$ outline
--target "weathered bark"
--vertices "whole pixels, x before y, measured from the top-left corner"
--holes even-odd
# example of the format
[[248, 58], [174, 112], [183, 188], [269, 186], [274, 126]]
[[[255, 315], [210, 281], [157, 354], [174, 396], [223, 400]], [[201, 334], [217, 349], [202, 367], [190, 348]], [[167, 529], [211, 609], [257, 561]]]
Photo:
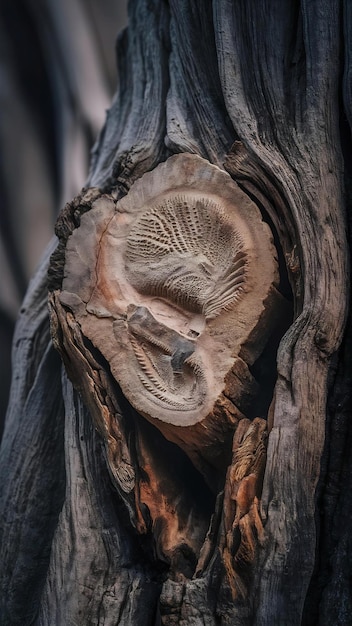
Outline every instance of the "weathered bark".
[[[130, 25], [119, 41], [120, 86], [94, 154], [88, 186], [102, 189], [85, 192], [64, 211], [59, 228], [59, 254], [53, 256], [50, 278], [53, 338], [63, 358], [67, 373], [63, 371], [50, 343], [46, 297], [47, 258], [32, 284], [16, 330], [14, 381], [1, 457], [2, 556], [1, 615], [3, 624], [271, 624], [349, 624], [351, 612], [351, 548], [346, 520], [351, 509], [352, 452], [350, 371], [351, 337], [348, 284], [351, 158], [350, 7], [341, 1], [285, 2], [140, 0], [130, 3]], [[250, 372], [268, 392], [238, 425], [221, 485], [208, 487], [190, 461], [127, 403], [103, 355], [86, 340], [73, 313], [59, 303], [58, 285], [54, 280], [67, 240], [96, 195], [107, 192], [120, 199], [143, 174], [177, 152], [192, 152], [227, 171], [260, 210], [273, 231], [280, 259], [280, 290], [289, 302], [281, 327]], [[279, 339], [276, 373], [269, 372]], [[290, 312], [294, 319], [285, 333]]]

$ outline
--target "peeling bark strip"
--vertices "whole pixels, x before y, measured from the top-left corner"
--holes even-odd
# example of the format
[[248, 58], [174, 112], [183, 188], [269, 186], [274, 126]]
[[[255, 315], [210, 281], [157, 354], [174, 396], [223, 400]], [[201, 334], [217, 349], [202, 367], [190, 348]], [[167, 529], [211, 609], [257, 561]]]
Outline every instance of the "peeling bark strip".
[[[352, 607], [350, 591], [352, 553], [346, 532], [351, 501], [352, 430], [349, 406], [351, 327], [344, 331], [348, 304], [348, 250], [345, 207], [350, 215], [351, 29], [347, 2], [316, 0], [259, 2], [223, 0], [135, 0], [129, 3], [130, 25], [119, 41], [120, 87], [96, 147], [88, 188], [64, 210], [57, 226], [59, 246], [52, 260], [49, 281], [53, 333], [69, 374], [84, 399], [88, 412], [63, 375], [65, 443], [55, 425], [62, 424], [62, 403], [47, 397], [61, 379], [59, 365], [48, 350], [48, 323], [43, 265], [30, 290], [17, 332], [14, 352], [15, 378], [0, 463], [1, 541], [1, 619], [7, 625], [68, 623], [153, 625], [294, 626], [320, 624], [349, 625]], [[246, 281], [255, 280], [246, 241], [258, 241], [268, 253], [268, 229], [254, 217], [249, 238], [236, 229], [236, 216], [246, 226], [246, 217], [236, 211], [243, 201], [252, 215], [256, 203], [272, 226], [279, 255], [280, 291], [293, 297], [294, 320], [280, 344], [274, 377], [270, 374], [277, 347], [264, 329], [276, 307], [270, 307], [266, 296], [277, 280], [273, 268], [259, 289], [252, 320], [240, 317], [243, 334], [236, 339], [235, 311], [246, 306]], [[203, 171], [218, 174], [223, 182], [201, 210], [207, 217], [198, 229], [207, 245], [195, 252], [193, 234], [186, 247], [178, 249], [179, 236], [199, 213], [194, 189], [177, 193], [177, 212], [168, 195], [168, 166], [184, 158], [195, 163], [209, 161]], [[177, 407], [164, 412], [164, 378], [189, 391], [193, 383], [198, 405], [189, 412], [187, 425], [177, 424]], [[227, 361], [202, 351], [202, 337], [223, 339]], [[17, 549], [30, 528], [43, 528], [40, 542], [35, 541], [19, 562]], [[168, 282], [169, 265], [188, 253], [191, 269]], [[159, 171], [167, 186], [144, 203], [142, 189], [154, 184]], [[66, 495], [56, 485], [52, 462], [62, 470], [65, 453]], [[123, 372], [128, 359], [135, 363], [136, 395]], [[225, 226], [224, 247], [214, 253], [210, 239]], [[31, 475], [42, 506], [30, 500], [27, 478]], [[209, 367], [204, 379], [192, 362], [199, 354]], [[208, 429], [224, 446], [201, 444]], [[226, 207], [232, 207], [232, 197], [241, 199], [228, 214], [220, 199], [231, 189]], [[123, 237], [111, 230], [117, 219], [125, 220]], [[114, 369], [111, 358], [117, 341], [122, 354]], [[190, 289], [194, 274], [203, 285], [201, 293]], [[220, 383], [209, 396], [209, 371]], [[117, 275], [103, 281], [107, 260]], [[93, 242], [105, 219], [99, 252]], [[238, 258], [228, 255], [227, 242], [240, 249]], [[224, 273], [213, 274], [212, 260], [220, 261]], [[48, 529], [44, 531], [40, 511], [51, 517]], [[178, 302], [161, 310], [154, 303], [174, 300]], [[265, 322], [253, 333], [262, 306]], [[218, 288], [220, 277], [229, 279], [229, 289]], [[45, 433], [53, 433], [51, 449], [45, 447]], [[148, 280], [144, 281], [141, 263], [146, 258]], [[157, 262], [153, 265], [145, 249], [152, 249]], [[216, 334], [228, 318], [232, 327]], [[170, 252], [163, 256], [159, 246], [162, 240]], [[22, 595], [30, 580], [32, 594]], [[167, 232], [155, 241], [152, 232]], [[149, 389], [141, 382], [147, 371]], [[203, 254], [201, 269], [194, 259]], [[40, 455], [32, 455], [39, 441]], [[132, 408], [122, 391], [142, 414]], [[315, 519], [322, 521], [317, 533]], [[254, 356], [257, 340], [259, 359]]]

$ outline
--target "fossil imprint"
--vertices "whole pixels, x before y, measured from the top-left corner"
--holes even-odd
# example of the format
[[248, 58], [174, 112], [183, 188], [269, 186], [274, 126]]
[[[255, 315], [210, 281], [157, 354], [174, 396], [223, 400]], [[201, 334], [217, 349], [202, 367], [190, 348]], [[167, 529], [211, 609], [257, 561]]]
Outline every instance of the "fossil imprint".
[[262, 220], [259, 210], [224, 171], [195, 155], [181, 154], [171, 158], [137, 181], [126, 196], [117, 202], [110, 196], [102, 196], [95, 201], [67, 242], [61, 302], [72, 310], [85, 335], [108, 361], [113, 375], [127, 398], [137, 411], [154, 423], [168, 438], [181, 444], [192, 457], [194, 451], [209, 458], [214, 441], [224, 437], [242, 415], [238, 407], [242, 381], [249, 377], [248, 368], [260, 354], [271, 330], [278, 278], [276, 255], [269, 228]]
[[141, 293], [159, 296], [174, 303], [184, 309], [198, 313], [209, 319], [216, 316], [224, 309], [229, 308], [234, 301], [240, 297], [245, 281], [246, 254], [243, 250], [244, 243], [239, 232], [234, 229], [218, 203], [209, 198], [200, 197], [196, 194], [183, 193], [184, 195], [168, 197], [154, 207], [142, 214], [133, 226], [128, 237], [125, 257], [127, 274], [132, 285]]

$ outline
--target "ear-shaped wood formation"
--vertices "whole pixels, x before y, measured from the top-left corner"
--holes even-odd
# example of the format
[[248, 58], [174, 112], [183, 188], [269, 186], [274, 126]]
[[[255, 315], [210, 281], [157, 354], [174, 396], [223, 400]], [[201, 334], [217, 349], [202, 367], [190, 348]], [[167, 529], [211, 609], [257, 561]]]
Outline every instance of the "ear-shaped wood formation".
[[222, 446], [242, 416], [246, 402], [257, 390], [248, 368], [260, 354], [275, 323], [278, 274], [276, 256], [269, 227], [263, 222], [258, 208], [224, 171], [195, 155], [182, 154], [172, 157], [136, 182], [126, 196], [117, 202], [105, 195], [95, 200], [90, 211], [82, 215], [80, 225], [68, 239], [65, 256], [65, 273], [60, 301], [72, 310], [85, 335], [109, 362], [112, 373], [130, 403], [144, 416], [160, 429], [166, 437], [180, 445], [207, 476], [206, 466], [227, 466]]

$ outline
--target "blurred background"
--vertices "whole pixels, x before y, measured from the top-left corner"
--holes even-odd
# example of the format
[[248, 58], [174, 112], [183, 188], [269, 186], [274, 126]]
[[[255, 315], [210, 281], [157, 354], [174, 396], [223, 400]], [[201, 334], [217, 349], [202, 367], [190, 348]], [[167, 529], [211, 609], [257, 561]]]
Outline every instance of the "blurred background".
[[11, 375], [11, 341], [18, 310], [30, 279], [47, 244], [53, 235], [54, 222], [59, 211], [84, 185], [88, 172], [91, 149], [104, 122], [106, 113], [117, 85], [115, 46], [117, 35], [127, 25], [127, 0], [0, 0], [0, 374], [0, 437], [7, 404]]

